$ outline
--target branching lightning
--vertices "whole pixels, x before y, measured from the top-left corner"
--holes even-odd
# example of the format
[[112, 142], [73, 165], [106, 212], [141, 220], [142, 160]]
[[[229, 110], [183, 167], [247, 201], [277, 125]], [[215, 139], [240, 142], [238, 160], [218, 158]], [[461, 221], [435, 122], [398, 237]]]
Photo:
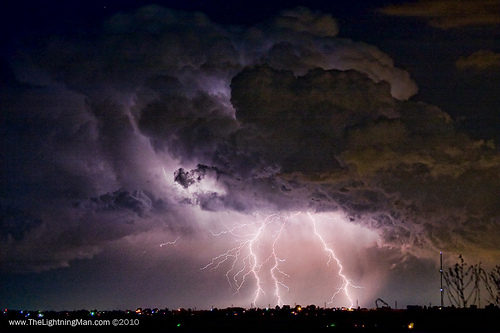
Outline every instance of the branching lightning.
[[[256, 304], [261, 296], [266, 297], [265, 286], [270, 289], [269, 285], [272, 284], [274, 291], [273, 296], [279, 306], [283, 306], [283, 292], [287, 293], [290, 289], [286, 284], [284, 280], [291, 277], [281, 268], [285, 261], [278, 252], [277, 245], [283, 234], [289, 220], [301, 214], [297, 213], [289, 215], [277, 213], [268, 216], [264, 219], [256, 222], [245, 224], [240, 224], [219, 232], [211, 232], [213, 236], [230, 235], [236, 243], [234, 247], [216, 256], [205, 266], [201, 270], [210, 268], [215, 269], [228, 262], [230, 267], [225, 274], [233, 295], [239, 294], [243, 287], [252, 277], [255, 281], [255, 290], [253, 294], [253, 304]], [[360, 288], [352, 284], [343, 272], [343, 266], [334, 252], [326, 243], [316, 227], [316, 222], [311, 213], [307, 213], [312, 225], [314, 236], [327, 254], [328, 258], [327, 266], [334, 261], [339, 268], [338, 275], [341, 279], [341, 286], [337, 288], [331, 297], [329, 303], [333, 303], [334, 298], [340, 293], [344, 293], [350, 303], [349, 308], [353, 308], [353, 300], [349, 293], [349, 288]], [[272, 282], [267, 282], [266, 278], [270, 278]]]
[[[283, 281], [288, 275], [280, 269], [280, 263], [285, 261], [278, 256], [276, 249], [276, 245], [281, 236], [287, 222], [291, 216], [280, 214], [271, 214], [263, 220], [248, 224], [239, 224], [232, 228], [217, 233], [211, 232], [215, 236], [220, 236], [224, 234], [230, 234], [235, 240], [237, 245], [225, 252], [213, 258], [202, 270], [209, 268], [216, 269], [224, 263], [230, 260], [231, 264], [226, 274], [227, 279], [231, 289], [234, 290], [234, 294], [238, 294], [250, 275], [254, 277], [256, 281], [256, 289], [254, 293], [254, 304], [261, 295], [266, 295], [262, 286], [263, 282], [261, 274], [263, 267], [272, 265], [269, 270], [271, 276], [274, 281], [274, 294], [277, 298], [278, 306], [283, 304], [280, 291], [283, 289], [288, 290], [289, 288]], [[278, 226], [277, 230], [271, 236], [272, 239], [270, 253], [263, 261], [259, 259], [262, 255], [266, 253], [265, 245], [270, 244], [263, 239], [268, 236], [269, 230], [276, 229], [276, 225]]]
[[343, 272], [343, 267], [340, 261], [332, 249], [328, 247], [327, 243], [326, 243], [321, 235], [317, 230], [316, 223], [311, 213], [307, 213], [312, 222], [314, 231], [315, 234], [322, 244], [324, 249], [327, 253], [328, 259], [327, 265], [330, 265], [332, 258], [336, 262], [339, 268], [338, 275], [342, 278], [342, 283], [340, 287], [334, 292], [328, 304], [332, 304], [334, 299], [339, 293], [344, 292], [346, 296], [350, 303], [349, 308], [352, 308], [354, 304], [349, 292], [348, 287], [357, 288], [361, 287], [353, 285], [351, 280], [347, 278]]

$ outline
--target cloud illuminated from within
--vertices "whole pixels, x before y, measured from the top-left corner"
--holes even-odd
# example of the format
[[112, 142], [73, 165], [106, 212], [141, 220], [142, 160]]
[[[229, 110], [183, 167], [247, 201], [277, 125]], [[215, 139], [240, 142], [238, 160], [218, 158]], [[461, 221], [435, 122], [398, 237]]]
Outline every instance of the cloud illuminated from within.
[[257, 211], [312, 212], [343, 215], [346, 221], [378, 233], [380, 248], [395, 249], [409, 255], [428, 257], [438, 250], [496, 252], [500, 211], [498, 173], [500, 157], [493, 142], [474, 140], [459, 132], [448, 114], [434, 106], [410, 100], [419, 89], [406, 70], [395, 67], [391, 57], [372, 45], [336, 37], [336, 22], [331, 16], [301, 8], [283, 12], [279, 17], [249, 28], [220, 26], [203, 15], [150, 6], [111, 17], [97, 34], [76, 36], [51, 36], [36, 41], [26, 40], [11, 63], [19, 84], [0, 95], [3, 114], [1, 150], [10, 158], [3, 171], [1, 246], [3, 268], [15, 271], [41, 270], [70, 265], [71, 260], [93, 257], [108, 245], [162, 229], [171, 240], [179, 236], [194, 237], [203, 231], [208, 217], [227, 212], [249, 216]]

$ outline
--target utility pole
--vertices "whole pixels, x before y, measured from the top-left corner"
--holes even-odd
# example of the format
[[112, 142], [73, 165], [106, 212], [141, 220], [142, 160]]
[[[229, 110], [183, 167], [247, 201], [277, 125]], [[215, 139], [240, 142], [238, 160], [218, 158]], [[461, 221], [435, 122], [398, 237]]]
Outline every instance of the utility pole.
[[443, 254], [444, 253], [440, 252], [440, 290], [441, 308], [445, 307], [444, 306], [443, 299], [444, 292], [443, 285]]

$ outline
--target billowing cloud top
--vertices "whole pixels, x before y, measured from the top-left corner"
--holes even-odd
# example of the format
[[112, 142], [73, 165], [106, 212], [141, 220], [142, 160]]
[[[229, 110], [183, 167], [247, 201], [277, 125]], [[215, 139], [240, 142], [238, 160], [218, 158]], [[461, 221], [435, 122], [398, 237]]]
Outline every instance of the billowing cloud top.
[[451, 117], [434, 106], [407, 100], [417, 92], [417, 86], [406, 71], [395, 67], [391, 58], [374, 46], [336, 37], [337, 27], [334, 18], [302, 8], [284, 12], [280, 17], [247, 29], [217, 25], [201, 13], [190, 14], [153, 6], [111, 17], [98, 35], [48, 37], [42, 41], [24, 41], [11, 61], [19, 84], [1, 94], [2, 132], [1, 150], [8, 160], [2, 171], [1, 222], [2, 269], [39, 270], [67, 265], [71, 259], [93, 257], [106, 243], [165, 225], [179, 233], [195, 232], [197, 225], [182, 214], [193, 205], [208, 211], [233, 210], [246, 214], [258, 210], [340, 211], [355, 222], [379, 232], [385, 245], [399, 247], [416, 255], [425, 255], [438, 249], [476, 248], [480, 252], [497, 251], [500, 217], [498, 170], [500, 165], [498, 149], [489, 141], [475, 141], [457, 131]]

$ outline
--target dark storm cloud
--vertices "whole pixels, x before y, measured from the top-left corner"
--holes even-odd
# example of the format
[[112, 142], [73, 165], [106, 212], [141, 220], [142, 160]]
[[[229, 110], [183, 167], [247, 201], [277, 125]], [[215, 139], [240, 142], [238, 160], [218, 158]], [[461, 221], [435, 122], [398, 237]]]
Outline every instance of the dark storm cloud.
[[[257, 63], [266, 63], [277, 69], [291, 70], [297, 75], [303, 75], [309, 70], [319, 67], [326, 69], [333, 69], [346, 70], [353, 69], [366, 74], [375, 82], [386, 81], [391, 85], [391, 93], [395, 98], [403, 100], [407, 99], [414, 95], [418, 90], [417, 86], [406, 71], [395, 67], [392, 58], [373, 45], [335, 37], [333, 27], [331, 35], [320, 35], [312, 25], [309, 29], [298, 29], [281, 24], [281, 19], [288, 21], [290, 12], [300, 15], [310, 16], [312, 13], [299, 8], [295, 11], [285, 12], [276, 20], [264, 23], [251, 29], [245, 35], [245, 42], [248, 47], [244, 50], [246, 55], [261, 60]], [[254, 61], [248, 61], [246, 65], [254, 63]], [[268, 45], [272, 47], [262, 47]]]
[[41, 219], [31, 216], [19, 209], [11, 206], [4, 207], [0, 205], [0, 232], [3, 239], [8, 241], [10, 237], [13, 241], [20, 241], [28, 231], [39, 226], [44, 222]]
[[[43, 40], [23, 40], [10, 61], [19, 84], [2, 91], [2, 137], [8, 138], [1, 142], [2, 156], [9, 156], [9, 161], [2, 169], [2, 205], [17, 207], [27, 216], [39, 217], [43, 224], [33, 224], [26, 220], [7, 218], [2, 223], [2, 268], [16, 271], [41, 270], [68, 265], [72, 259], [92, 257], [111, 241], [148, 230], [162, 224], [170, 225], [174, 218], [165, 211], [175, 196], [165, 184], [162, 167], [170, 164], [165, 152], [184, 160], [197, 160], [206, 151], [212, 151], [225, 126], [232, 132], [235, 122], [228, 100], [222, 97], [230, 77], [226, 69], [233, 67], [236, 53], [226, 37], [227, 32], [212, 23], [202, 14], [188, 14], [152, 6], [130, 14], [120, 14], [107, 21], [100, 35], [50, 36]], [[167, 116], [158, 114], [160, 109], [173, 113]], [[10, 244], [12, 238], [23, 238], [15, 244]]]
[[[387, 245], [398, 247], [413, 254], [426, 255], [440, 250], [457, 251], [477, 249], [489, 251], [495, 249], [500, 212], [497, 192], [500, 188], [497, 177], [500, 164], [498, 150], [491, 141], [473, 140], [458, 131], [451, 117], [436, 107], [422, 103], [398, 101], [391, 96], [389, 84], [375, 82], [359, 72], [315, 69], [303, 76], [296, 76], [290, 71], [277, 70], [267, 66], [259, 66], [245, 69], [233, 78], [231, 86], [231, 100], [241, 127], [232, 137], [232, 146], [239, 154], [217, 156], [219, 160], [229, 161], [234, 175], [242, 178], [239, 184], [231, 183], [223, 176], [220, 181], [231, 194], [242, 191], [266, 198], [265, 202], [279, 209], [306, 209], [320, 211], [340, 210], [348, 214], [352, 220], [379, 231]], [[212, 193], [199, 201], [200, 206], [223, 209], [235, 204], [233, 195], [219, 196]], [[253, 166], [252, 171], [243, 176], [237, 172], [239, 164], [248, 167], [249, 161]], [[232, 174], [229, 168], [224, 174]]]
[[292, 30], [296, 32], [305, 32], [322, 37], [331, 36], [336, 36], [338, 32], [338, 26], [336, 21], [330, 14], [326, 14], [316, 11], [314, 12], [304, 7], [299, 7], [295, 9], [283, 11], [279, 17], [273, 23], [278, 27]]
[[458, 69], [463, 70], [483, 71], [494, 70], [500, 70], [500, 53], [496, 53], [492, 51], [488, 50], [481, 50], [473, 53], [466, 57], [461, 57], [457, 60], [455, 64]]
[[475, 1], [459, 0], [455, 1], [445, 0], [421, 0], [419, 1], [388, 6], [379, 10], [383, 14], [394, 16], [413, 17], [419, 17], [427, 19], [430, 25], [442, 29], [460, 28], [470, 26], [477, 26], [500, 25], [500, 5], [498, 1], [494, 0], [483, 0]]
[[417, 92], [417, 86], [406, 71], [395, 67], [391, 58], [372, 45], [335, 37], [338, 29], [332, 17], [302, 8], [284, 12], [279, 17], [248, 29], [218, 26], [201, 13], [190, 14], [153, 6], [114, 16], [107, 21], [100, 34], [52, 37], [41, 40], [23, 42], [11, 63], [20, 85], [2, 94], [2, 151], [9, 158], [2, 182], [2, 207], [18, 207], [26, 219], [10, 217], [2, 226], [2, 235], [20, 235], [13, 246], [5, 236], [1, 243], [4, 267], [15, 270], [39, 270], [68, 265], [72, 259], [93, 257], [108, 243], [164, 225], [189, 225], [188, 219], [173, 212], [173, 207], [196, 205], [207, 211], [235, 210], [247, 214], [257, 210], [343, 211], [354, 221], [379, 231], [389, 245], [404, 247], [417, 254], [422, 248], [471, 246], [479, 236], [485, 249], [498, 237], [498, 151], [491, 142], [475, 141], [457, 132], [449, 115], [430, 105], [406, 100]]
[[[492, 250], [499, 235], [496, 230], [500, 222], [500, 202], [496, 194], [499, 189], [500, 156], [493, 142], [472, 140], [456, 130], [456, 126], [449, 116], [434, 106], [412, 102], [400, 102], [390, 97], [388, 85], [377, 84], [356, 72], [344, 72], [315, 70], [302, 77], [295, 77], [289, 73], [268, 68], [258, 68], [244, 71], [232, 80], [232, 101], [243, 127], [236, 134], [250, 137], [245, 132], [248, 127], [252, 139], [244, 142], [244, 150], [281, 167], [274, 176], [298, 184], [305, 193], [286, 185], [283, 197], [303, 198], [302, 206], [324, 210], [340, 209], [350, 215], [352, 219], [379, 231], [387, 243], [417, 253], [442, 249], [454, 251], [476, 247]], [[455, 230], [452, 237], [445, 230]], [[300, 82], [308, 82], [303, 88]]]
[[121, 189], [113, 192], [100, 195], [100, 196], [91, 198], [86, 206], [98, 210], [120, 210], [124, 208], [132, 211], [140, 216], [144, 216], [150, 213], [154, 210], [165, 211], [166, 207], [162, 199], [155, 198], [153, 194], [138, 190], [130, 191]]
[[150, 138], [153, 146], [158, 150], [167, 150], [172, 154], [185, 160], [190, 160], [189, 156], [195, 157], [197, 163], [203, 154], [208, 154], [207, 158], [211, 158], [211, 153], [222, 139], [238, 127], [237, 122], [228, 113], [228, 106], [224, 105], [226, 102], [223, 97], [210, 95], [205, 92], [199, 92], [191, 98], [183, 95], [163, 93], [158, 100], [151, 102], [141, 109], [138, 125], [142, 132]]
[[195, 183], [203, 180], [207, 174], [217, 177], [217, 169], [213, 167], [209, 167], [204, 165], [199, 164], [196, 169], [191, 170], [188, 172], [183, 170], [183, 168], [179, 168], [174, 174], [174, 181], [183, 187], [186, 188]]
[[390, 94], [390, 86], [385, 82], [375, 83], [365, 75], [355, 71], [344, 71], [316, 69], [303, 76], [295, 77], [292, 71], [280, 71], [264, 66], [244, 70], [232, 80], [232, 103], [236, 110], [236, 116], [242, 126], [236, 137], [237, 145], [245, 151], [250, 151], [260, 160], [270, 164], [279, 164], [284, 172], [293, 171], [318, 172], [339, 168], [340, 164], [335, 155], [341, 151], [341, 138], [346, 127], [353, 126], [368, 119], [375, 119], [381, 116], [394, 116], [394, 101]]

